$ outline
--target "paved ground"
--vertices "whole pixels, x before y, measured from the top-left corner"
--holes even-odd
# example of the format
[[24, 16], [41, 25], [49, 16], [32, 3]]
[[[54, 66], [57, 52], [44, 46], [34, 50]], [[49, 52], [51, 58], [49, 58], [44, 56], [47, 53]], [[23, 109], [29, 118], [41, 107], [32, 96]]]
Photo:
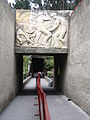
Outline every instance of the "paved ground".
[[[25, 89], [36, 89], [36, 78], [32, 78], [24, 88]], [[46, 89], [50, 88], [52, 88], [47, 85], [49, 84], [45, 79], [41, 78], [41, 84], [42, 88], [48, 88]]]
[[[23, 89], [21, 93], [21, 95], [36, 95], [37, 94], [36, 87], [36, 78], [34, 78], [30, 79], [30, 81], [28, 83]], [[48, 84], [50, 83], [46, 82], [48, 81], [42, 78], [41, 79], [41, 83], [42, 89], [46, 92], [44, 93], [50, 94], [54, 94], [55, 93], [56, 95], [56, 91], [52, 88], [54, 87], [49, 87]]]
[[[50, 113], [51, 120], [90, 120], [90, 116], [89, 116], [85, 113], [73, 103], [69, 101], [68, 103], [67, 98], [67, 97], [61, 95], [57, 96], [58, 95], [53, 95], [51, 96], [47, 96], [48, 105]], [[35, 96], [17, 96], [10, 104], [6, 109], [0, 116], [0, 120], [39, 120], [39, 117], [38, 116], [34, 116], [35, 113], [38, 113], [38, 106], [34, 106], [35, 103], [37, 103], [37, 100], [35, 100]]]
[[[49, 108], [51, 120], [90, 120], [90, 116], [89, 116], [77, 106], [72, 102], [67, 100], [69, 99], [66, 96], [62, 95], [47, 95], [48, 106]], [[38, 106], [35, 106], [33, 105], [38, 103], [38, 101], [34, 99], [36, 98], [34, 97], [37, 97], [33, 95], [29, 95], [27, 96], [23, 95], [23, 96], [20, 95], [16, 97], [8, 106], [0, 116], [0, 120], [39, 120], [39, 117], [38, 116], [34, 116], [35, 113], [38, 113]], [[35, 83], [35, 79], [34, 79], [33, 78], [30, 85], [30, 82], [27, 84], [25, 88], [27, 89], [28, 88], [31, 86], [35, 87], [33, 83], [33, 80], [34, 80], [34, 84]], [[46, 80], [46, 84], [43, 78], [41, 83], [43, 87], [46, 87], [48, 84]]]
[[37, 105], [35, 108], [34, 103], [38, 103], [37, 102], [34, 98], [36, 97], [34, 96], [17, 96], [10, 104], [0, 116], [0, 120], [39, 120], [39, 117], [37, 117], [33, 115], [39, 111], [37, 111], [38, 109]]
[[51, 120], [90, 120], [90, 116], [88, 115], [75, 104], [72, 102], [67, 100], [69, 99], [65, 96], [63, 95], [59, 95], [49, 96], [51, 95], [47, 96], [48, 105], [50, 113]]

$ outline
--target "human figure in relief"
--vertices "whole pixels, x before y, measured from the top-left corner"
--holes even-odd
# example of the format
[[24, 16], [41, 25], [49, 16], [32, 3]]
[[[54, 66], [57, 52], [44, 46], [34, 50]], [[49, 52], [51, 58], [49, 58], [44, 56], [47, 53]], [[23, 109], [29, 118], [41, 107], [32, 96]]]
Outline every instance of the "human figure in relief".
[[[36, 15], [31, 15], [38, 18], [34, 19], [31, 19], [27, 25], [26, 25], [24, 29], [26, 29], [24, 32], [21, 27], [17, 32], [18, 45], [19, 44], [24, 46], [37, 47], [45, 47], [45, 48], [49, 47], [62, 48], [66, 48], [65, 45], [65, 38], [67, 31], [67, 24], [64, 18], [62, 17], [57, 16], [57, 14], [56, 13], [52, 13], [50, 16], [46, 13], [47, 14], [43, 14], [41, 11], [38, 16]], [[46, 23], [48, 23], [48, 25], [46, 26], [43, 25]], [[43, 34], [43, 37], [44, 35], [43, 39], [41, 39]], [[53, 23], [52, 21], [53, 19]]]
[[64, 18], [56, 16], [56, 15], [51, 16], [54, 17], [52, 18], [56, 20], [55, 21], [53, 27], [52, 26], [49, 30], [52, 34], [53, 32], [52, 37], [51, 47], [62, 48], [66, 48], [64, 44], [65, 40], [65, 36], [67, 31], [67, 25], [65, 20], [64, 19]]

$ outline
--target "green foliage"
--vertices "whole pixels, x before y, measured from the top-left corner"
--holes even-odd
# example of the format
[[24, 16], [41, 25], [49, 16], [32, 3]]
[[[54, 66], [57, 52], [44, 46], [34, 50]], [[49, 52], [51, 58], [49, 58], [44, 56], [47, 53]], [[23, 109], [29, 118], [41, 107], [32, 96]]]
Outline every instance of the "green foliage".
[[30, 0], [31, 2], [39, 6], [39, 9], [42, 10], [43, 8], [42, 2], [41, 1], [43, 0]]
[[29, 72], [28, 69], [28, 65], [30, 64], [29, 60], [29, 56], [23, 56], [23, 74], [27, 74]]
[[51, 71], [54, 67], [54, 57], [46, 57], [44, 61], [44, 67], [46, 71]]
[[[31, 4], [29, 3], [34, 3], [34, 5], [38, 5], [39, 7], [40, 8], [35, 7], [34, 9], [47, 10], [61, 10], [72, 9], [76, 8], [74, 7], [78, 5], [77, 4], [82, 0], [75, 0], [74, 3], [68, 3], [67, 4], [67, 0], [43, 0], [43, 4], [42, 5], [42, 0], [18, 0], [14, 1], [17, 3], [14, 5], [13, 4], [14, 8], [19, 9], [31, 9]], [[68, 0], [71, 1], [72, 2], [72, 0]]]
[[75, 4], [77, 5], [81, 0], [75, 0]]
[[70, 10], [74, 10], [75, 8], [81, 0], [74, 0], [73, 4], [72, 1], [73, 0], [68, 0], [72, 2], [67, 4], [67, 9]]
[[14, 1], [17, 3], [14, 5], [14, 8], [19, 9], [30, 9], [31, 7], [30, 8], [30, 4], [29, 0], [18, 0]]
[[63, 0], [47, 0], [49, 1], [45, 0], [45, 5], [44, 5], [46, 10], [57, 10], [66, 9], [66, 0], [62, 1]]
[[[39, 9], [42, 10], [56, 10], [65, 9], [66, 5], [66, 0], [61, 1], [63, 0], [43, 0], [44, 4], [42, 4], [42, 0], [32, 0], [33, 2], [34, 3], [39, 5]], [[64, 2], [63, 3], [63, 1], [64, 1]]]
[[54, 76], [54, 71], [47, 71], [47, 75], [50, 79], [51, 78]]

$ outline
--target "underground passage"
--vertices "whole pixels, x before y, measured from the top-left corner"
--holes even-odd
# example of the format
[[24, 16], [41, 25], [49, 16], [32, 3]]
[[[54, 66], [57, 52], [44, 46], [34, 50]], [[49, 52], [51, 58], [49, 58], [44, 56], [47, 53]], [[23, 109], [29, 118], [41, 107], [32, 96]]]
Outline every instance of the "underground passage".
[[23, 83], [22, 83], [24, 93], [26, 91], [28, 91], [30, 95], [30, 93], [30, 91], [33, 95], [37, 88], [37, 83], [36, 81], [38, 76], [38, 72], [40, 72], [41, 82], [41, 84], [42, 88], [46, 90], [47, 91], [51, 91], [49, 90], [53, 91], [54, 89], [54, 85], [55, 87], [54, 82], [55, 84], [54, 79], [54, 58], [53, 56], [39, 55], [23, 55]]
[[0, 65], [0, 120], [90, 120], [90, 77], [89, 73], [90, 69], [90, 22], [90, 0], [58, 0], [41, 0], [43, 1], [33, 0], [1, 0], [0, 3]]

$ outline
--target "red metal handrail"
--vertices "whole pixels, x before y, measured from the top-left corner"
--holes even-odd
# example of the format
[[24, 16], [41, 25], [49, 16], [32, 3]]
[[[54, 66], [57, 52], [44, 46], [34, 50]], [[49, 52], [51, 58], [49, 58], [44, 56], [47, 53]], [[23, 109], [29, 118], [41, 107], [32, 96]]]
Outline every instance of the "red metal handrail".
[[[48, 108], [48, 106], [45, 93], [43, 91], [40, 84], [40, 73], [38, 73], [37, 86], [38, 96], [39, 108], [40, 120], [50, 120], [50, 116]], [[43, 113], [41, 115], [42, 110], [43, 108]], [[41, 107], [42, 105], [42, 109]]]

